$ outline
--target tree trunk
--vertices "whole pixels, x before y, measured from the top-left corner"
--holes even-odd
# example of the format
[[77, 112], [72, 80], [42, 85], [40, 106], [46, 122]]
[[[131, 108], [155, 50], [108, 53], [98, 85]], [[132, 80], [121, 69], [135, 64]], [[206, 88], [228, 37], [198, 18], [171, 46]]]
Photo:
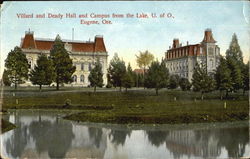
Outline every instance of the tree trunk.
[[221, 89], [220, 92], [220, 99], [223, 100], [223, 97]]
[[41, 93], [42, 85], [39, 85], [39, 89]]
[[94, 86], [94, 94], [96, 91], [96, 86]]
[[228, 98], [228, 89], [226, 92], [226, 98]]
[[158, 97], [158, 88], [156, 88], [156, 94]]
[[15, 84], [15, 91], [17, 88], [17, 83], [16, 80], [14, 86]]
[[127, 86], [126, 88], [126, 93], [127, 91]]
[[205, 99], [204, 98], [204, 93], [202, 91], [201, 96], [201, 100]]
[[56, 83], [57, 85], [56, 86], [56, 90], [59, 90], [59, 81], [57, 77]]
[[120, 85], [120, 91], [121, 93], [122, 88]]
[[143, 86], [145, 90], [145, 65], [143, 68]]

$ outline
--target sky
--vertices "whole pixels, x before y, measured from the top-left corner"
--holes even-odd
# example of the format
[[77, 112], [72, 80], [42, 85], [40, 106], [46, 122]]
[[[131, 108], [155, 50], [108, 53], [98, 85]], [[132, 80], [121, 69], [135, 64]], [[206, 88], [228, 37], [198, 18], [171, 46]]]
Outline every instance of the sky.
[[[188, 40], [190, 44], [196, 44], [201, 42], [204, 36], [204, 31], [208, 28], [212, 29], [213, 35], [220, 49], [222, 55], [224, 55], [230, 43], [233, 33], [236, 33], [246, 63], [249, 59], [250, 49], [250, 3], [246, 1], [151, 1], [142, 2], [138, 1], [127, 1], [123, 2], [109, 1], [96, 1], [86, 2], [79, 1], [69, 2], [56, 2], [50, 1], [44, 2], [40, 1], [36, 2], [24, 2], [4, 2], [1, 8], [0, 44], [1, 58], [1, 65], [0, 73], [3, 73], [4, 63], [8, 53], [16, 46], [20, 46], [21, 38], [25, 36], [25, 31], [29, 30], [34, 31], [35, 38], [47, 38], [54, 39], [58, 33], [62, 39], [72, 39], [72, 28], [74, 28], [74, 40], [88, 41], [89, 39], [93, 42], [95, 35], [103, 35], [107, 51], [109, 55], [108, 60], [111, 60], [115, 52], [127, 63], [130, 62], [133, 68], [137, 68], [135, 55], [147, 50], [153, 54], [157, 60], [161, 60], [165, 55], [166, 50], [171, 46], [173, 38], [178, 38], [184, 46]], [[147, 19], [143, 18], [104, 18], [107, 20], [111, 20], [113, 24], [88, 25], [80, 24], [80, 19], [89, 20], [99, 20], [101, 24], [102, 19], [90, 18], [65, 18], [61, 19], [57, 18], [46, 18], [42, 19], [34, 18], [29, 18], [21, 19], [16, 15], [20, 13], [33, 14], [33, 16], [45, 13], [46, 17], [49, 13], [53, 14], [57, 14], [76, 13], [76, 15], [88, 13], [101, 14], [135, 14], [140, 13], [148, 14], [155, 13], [158, 17], [163, 13], [171, 13], [174, 17], [166, 18], [151, 18]]]

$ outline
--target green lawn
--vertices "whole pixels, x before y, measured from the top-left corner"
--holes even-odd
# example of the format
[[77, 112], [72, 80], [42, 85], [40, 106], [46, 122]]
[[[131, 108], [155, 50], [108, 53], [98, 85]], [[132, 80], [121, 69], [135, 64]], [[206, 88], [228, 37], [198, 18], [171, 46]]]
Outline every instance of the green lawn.
[[[58, 109], [80, 109], [84, 112], [65, 117], [68, 119], [84, 121], [99, 122], [122, 123], [177, 123], [226, 121], [243, 120], [248, 119], [249, 106], [248, 95], [243, 96], [242, 92], [231, 94], [227, 100], [220, 100], [219, 92], [214, 92], [209, 94], [205, 94], [204, 101], [200, 100], [200, 93], [194, 92], [185, 92], [178, 90], [161, 90], [159, 96], [156, 96], [154, 90], [143, 89], [137, 90], [131, 90], [128, 92], [121, 92], [108, 89], [102, 89], [98, 92], [94, 94], [90, 88], [73, 88], [75, 89], [64, 88], [60, 91], [54, 91], [54, 89], [48, 88], [41, 93], [37, 89], [31, 88], [20, 89], [16, 91], [12, 89], [5, 89], [4, 94], [3, 109], [16, 108], [16, 109], [23, 108], [35, 108]], [[70, 101], [70, 107], [64, 107], [66, 101]], [[15, 91], [15, 96], [12, 95]]]

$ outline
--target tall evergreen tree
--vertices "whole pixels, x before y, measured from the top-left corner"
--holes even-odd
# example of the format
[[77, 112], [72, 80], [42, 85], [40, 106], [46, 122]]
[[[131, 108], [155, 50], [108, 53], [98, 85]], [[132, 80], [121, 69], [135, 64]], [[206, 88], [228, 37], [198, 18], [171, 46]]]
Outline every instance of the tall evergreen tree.
[[243, 86], [243, 76], [242, 72], [241, 67], [238, 63], [237, 65], [237, 61], [231, 57], [228, 57], [227, 60], [228, 68], [229, 68], [231, 73], [230, 75], [232, 79], [232, 82], [233, 90], [236, 91], [242, 88]]
[[226, 98], [228, 94], [228, 92], [232, 90], [233, 86], [231, 75], [231, 72], [229, 68], [228, 69], [227, 61], [222, 57], [220, 57], [220, 63], [215, 72], [216, 88], [218, 90], [220, 90], [221, 96], [221, 100], [222, 98], [222, 91], [226, 91]]
[[169, 83], [169, 72], [166, 66], [164, 61], [162, 59], [162, 62], [160, 63], [157, 61], [152, 62], [147, 73], [146, 72], [145, 81], [145, 86], [148, 88], [155, 88], [156, 92], [156, 95], [158, 95], [158, 90], [162, 88], [166, 88]]
[[233, 84], [233, 90], [236, 91], [242, 88], [243, 88], [243, 76], [242, 71], [244, 67], [242, 52], [240, 48], [236, 34], [233, 34], [231, 42], [229, 48], [226, 52], [226, 58], [228, 65], [229, 70], [230, 68], [232, 80]]
[[242, 72], [243, 72], [243, 93], [244, 95], [245, 91], [249, 90], [249, 60], [247, 64], [245, 64], [244, 68]]
[[6, 86], [11, 86], [11, 82], [9, 78], [9, 74], [7, 70], [5, 69], [4, 68], [3, 77], [2, 75], [3, 84]]
[[122, 83], [122, 79], [126, 73], [126, 69], [125, 62], [119, 58], [117, 54], [115, 54], [113, 58], [110, 62], [109, 68], [108, 69], [108, 73], [110, 80], [111, 84], [116, 87], [120, 87], [120, 91], [121, 91]]
[[70, 59], [70, 57], [67, 51], [64, 47], [64, 45], [59, 35], [57, 35], [56, 39], [55, 39], [53, 47], [50, 51], [50, 56], [53, 62], [54, 67], [56, 76], [55, 77], [55, 81], [57, 85], [56, 89], [59, 90], [59, 85], [63, 83], [68, 83], [72, 82], [72, 75], [75, 71], [77, 69], [73, 65], [72, 59]]
[[229, 59], [227, 58], [231, 58], [235, 60], [236, 60], [238, 65], [241, 66], [243, 65], [243, 57], [242, 52], [239, 45], [237, 35], [234, 33], [232, 37], [232, 38], [229, 48], [226, 52], [226, 58]]
[[204, 93], [210, 92], [214, 90], [215, 84], [215, 82], [212, 76], [208, 74], [206, 68], [204, 64], [200, 64], [199, 66], [198, 62], [195, 67], [192, 79], [193, 90], [201, 92], [201, 98], [203, 101], [204, 95]]
[[8, 54], [6, 61], [5, 59], [5, 64], [6, 70], [8, 73], [8, 75], [10, 82], [14, 84], [16, 89], [18, 84], [25, 82], [23, 81], [28, 79], [28, 72], [29, 66], [28, 61], [25, 55], [19, 47], [15, 47], [13, 51], [12, 49]]
[[55, 75], [55, 71], [53, 65], [52, 60], [47, 58], [44, 54], [42, 54], [38, 57], [37, 62], [37, 64], [33, 70], [31, 70], [30, 77], [31, 82], [35, 85], [39, 85], [39, 88], [41, 91], [42, 85], [49, 85], [53, 82]]
[[126, 92], [127, 92], [127, 88], [129, 88], [133, 87], [134, 83], [133, 74], [132, 68], [131, 67], [129, 63], [126, 71], [126, 74], [124, 75], [122, 80], [123, 86], [124, 87], [126, 88]]
[[88, 78], [90, 82], [91, 87], [94, 87], [94, 92], [96, 92], [96, 87], [102, 87], [103, 85], [103, 77], [102, 66], [99, 60], [99, 58], [95, 64], [95, 67], [92, 69]]

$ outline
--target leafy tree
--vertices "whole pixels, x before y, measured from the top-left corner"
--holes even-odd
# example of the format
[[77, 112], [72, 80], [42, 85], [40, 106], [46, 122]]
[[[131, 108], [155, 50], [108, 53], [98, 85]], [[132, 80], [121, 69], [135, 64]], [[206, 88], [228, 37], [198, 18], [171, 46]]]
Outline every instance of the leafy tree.
[[28, 79], [28, 72], [29, 66], [28, 61], [25, 55], [19, 47], [15, 47], [13, 51], [12, 49], [8, 54], [7, 58], [5, 61], [5, 66], [7, 70], [6, 70], [8, 73], [8, 75], [10, 82], [14, 84], [16, 89], [18, 84], [24, 83], [24, 80]]
[[210, 92], [214, 90], [215, 84], [215, 82], [212, 76], [208, 74], [206, 68], [204, 64], [201, 64], [201, 66], [197, 63], [195, 67], [192, 79], [193, 90], [201, 92], [201, 98], [203, 101], [204, 95], [204, 93]]
[[139, 55], [136, 55], [136, 61], [138, 66], [143, 69], [143, 82], [144, 80], [144, 76], [146, 69], [151, 63], [154, 59], [153, 53], [152, 55], [147, 49], [145, 52], [142, 52], [140, 51]]
[[166, 66], [164, 61], [162, 59], [162, 62], [160, 63], [157, 61], [152, 62], [147, 73], [145, 77], [145, 86], [148, 88], [155, 88], [156, 92], [156, 95], [158, 95], [158, 90], [165, 87], [169, 84], [169, 72]]
[[126, 71], [126, 74], [124, 76], [122, 80], [123, 87], [125, 87], [126, 88], [126, 92], [127, 92], [127, 88], [130, 88], [133, 87], [134, 83], [133, 74], [132, 68], [131, 67], [129, 63]]
[[243, 93], [244, 95], [245, 91], [249, 90], [249, 61], [246, 65], [245, 63], [244, 69], [242, 70], [243, 74]]
[[119, 58], [117, 54], [115, 54], [113, 58], [110, 62], [110, 64], [108, 70], [108, 75], [110, 79], [111, 84], [116, 87], [120, 87], [120, 91], [121, 91], [122, 83], [122, 79], [126, 73], [126, 69], [125, 62]]
[[168, 88], [173, 89], [177, 88], [179, 85], [180, 77], [177, 75], [170, 75], [170, 78]]
[[55, 81], [57, 85], [56, 89], [59, 90], [59, 85], [62, 83], [68, 83], [72, 82], [72, 75], [75, 71], [76, 69], [74, 65], [73, 67], [72, 58], [71, 60], [67, 51], [64, 47], [64, 45], [58, 34], [55, 40], [53, 47], [50, 51], [50, 56], [53, 62], [55, 68], [55, 72], [56, 76], [55, 77]]
[[96, 92], [96, 87], [102, 87], [103, 85], [103, 75], [101, 63], [100, 64], [99, 58], [95, 64], [95, 67], [92, 69], [88, 78], [90, 82], [91, 87], [94, 87], [94, 92]]
[[191, 86], [192, 86], [188, 79], [186, 78], [181, 78], [179, 81], [180, 88], [184, 91], [190, 90]]
[[9, 74], [7, 70], [5, 69], [3, 73], [2, 80], [3, 80], [3, 84], [6, 86], [10, 86], [11, 85], [11, 81], [9, 79]]
[[216, 89], [219, 90], [220, 90], [221, 94], [221, 100], [222, 98], [222, 91], [226, 91], [226, 96], [228, 96], [228, 93], [231, 89], [232, 91], [233, 85], [232, 80], [230, 74], [231, 76], [231, 72], [229, 68], [228, 69], [227, 61], [222, 57], [220, 57], [220, 63], [216, 70], [215, 75], [216, 85]]
[[42, 85], [49, 85], [53, 82], [55, 75], [55, 73], [53, 65], [52, 60], [47, 58], [46, 55], [42, 54], [38, 57], [37, 62], [37, 64], [33, 70], [31, 70], [30, 77], [31, 82], [35, 85], [39, 85], [39, 88], [41, 91]]

